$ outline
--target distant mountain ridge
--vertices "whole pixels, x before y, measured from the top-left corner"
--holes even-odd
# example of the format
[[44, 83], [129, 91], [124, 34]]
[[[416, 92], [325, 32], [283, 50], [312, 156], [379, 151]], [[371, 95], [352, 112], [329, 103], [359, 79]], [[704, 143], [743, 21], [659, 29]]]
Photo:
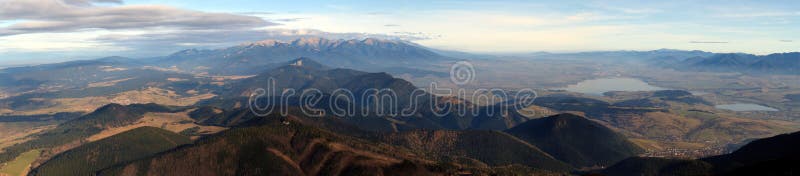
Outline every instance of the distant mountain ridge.
[[788, 53], [777, 53], [766, 55], [758, 55], [739, 53], [729, 53], [715, 54], [711, 56], [703, 57], [677, 58], [671, 58], [671, 61], [667, 61], [660, 63], [662, 66], [685, 70], [719, 71], [728, 72], [742, 72], [765, 73], [792, 74], [800, 74], [800, 52], [790, 52]]
[[542, 52], [527, 54], [533, 58], [556, 59], [573, 59], [582, 60], [605, 61], [620, 62], [641, 61], [650, 62], [654, 60], [660, 60], [674, 58], [704, 57], [713, 55], [715, 53], [697, 50], [687, 50], [665, 49], [657, 49], [659, 50], [641, 51], [628, 50], [610, 51], [593, 51], [569, 53], [542, 53]]
[[165, 57], [154, 58], [153, 63], [166, 67], [176, 66], [182, 70], [197, 72], [207, 72], [211, 74], [251, 74], [260, 72], [265, 68], [275, 67], [291, 58], [308, 57], [314, 58], [323, 64], [335, 67], [352, 68], [361, 70], [376, 71], [380, 68], [403, 67], [421, 66], [455, 59], [443, 56], [420, 46], [405, 41], [368, 38], [361, 40], [346, 40], [340, 39], [334, 40], [312, 37], [314, 38], [302, 38], [290, 41], [268, 40], [244, 44], [224, 49], [208, 50], [200, 50], [192, 49], [180, 51]]

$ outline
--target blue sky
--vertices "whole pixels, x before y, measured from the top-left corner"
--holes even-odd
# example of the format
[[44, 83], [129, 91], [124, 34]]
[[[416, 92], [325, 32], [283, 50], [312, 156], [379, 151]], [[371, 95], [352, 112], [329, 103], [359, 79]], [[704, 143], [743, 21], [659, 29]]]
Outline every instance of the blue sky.
[[178, 0], [0, 0], [0, 59], [4, 64], [37, 63], [118, 55], [133, 57], [145, 57], [161, 55], [187, 48], [217, 48], [266, 39], [286, 39], [311, 35], [332, 38], [355, 38], [369, 36], [406, 39], [434, 48], [485, 53], [514, 53], [544, 51], [561, 52], [608, 50], [651, 50], [663, 48], [720, 52], [743, 52], [761, 54], [798, 51], [800, 47], [800, 1], [733, 1], [729, 0], [693, 1], [547, 1], [339, 1], [271, 1], [237, 0], [220, 1]]

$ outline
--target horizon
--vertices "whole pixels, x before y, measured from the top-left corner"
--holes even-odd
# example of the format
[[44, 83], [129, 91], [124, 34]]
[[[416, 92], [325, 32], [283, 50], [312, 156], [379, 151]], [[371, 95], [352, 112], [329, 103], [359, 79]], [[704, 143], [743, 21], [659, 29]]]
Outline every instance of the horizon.
[[[514, 57], [519, 56], [528, 57], [532, 57], [532, 55], [542, 54], [546, 55], [551, 54], [567, 54], [582, 53], [605, 52], [644, 52], [668, 50], [668, 51], [705, 52], [716, 54], [747, 54], [759, 56], [764, 56], [772, 54], [797, 53], [800, 51], [781, 52], [761, 54], [741, 52], [715, 52], [700, 50], [687, 50], [667, 48], [663, 48], [648, 50], [598, 50], [576, 51], [540, 51], [518, 52], [474, 52], [454, 50], [450, 50], [433, 48], [416, 43], [412, 41], [399, 39], [388, 39], [368, 37], [357, 39], [331, 39], [323, 37], [312, 36], [310, 37], [302, 37], [290, 39], [269, 39], [245, 42], [236, 45], [214, 48], [188, 48], [165, 53], [160, 55], [138, 57], [134, 57], [122, 55], [88, 56], [72, 58], [51, 59], [48, 61], [37, 61], [27, 62], [22, 59], [23, 61], [11, 59], [10, 62], [0, 63], [0, 69], [48, 64], [59, 63], [73, 61], [81, 61], [94, 60], [112, 57], [121, 57], [131, 59], [146, 59], [166, 56], [188, 50], [220, 50], [243, 45], [255, 44], [262, 41], [273, 40], [284, 43], [288, 43], [297, 40], [309, 38], [318, 38], [330, 40], [361, 40], [361, 41], [369, 39], [390, 40], [395, 40], [405, 42], [409, 42], [423, 47], [428, 50], [433, 49], [438, 53], [439, 51], [446, 52], [459, 52], [474, 55], [486, 55], [498, 57]], [[469, 58], [461, 58], [465, 60]]]
[[689, 1], [646, 3], [627, 1], [592, 1], [536, 2], [502, 1], [487, 2], [469, 1], [340, 2], [336, 3], [309, 1], [294, 3], [283, 3], [239, 0], [221, 5], [210, 1], [92, 0], [6, 0], [0, 3], [0, 60], [7, 64], [49, 63], [73, 60], [82, 60], [115, 55], [136, 58], [159, 56], [190, 48], [204, 49], [225, 48], [240, 43], [271, 39], [283, 40], [301, 37], [321, 37], [333, 39], [374, 38], [407, 40], [433, 49], [483, 54], [512, 54], [542, 52], [561, 53], [628, 50], [633, 51], [647, 51], [665, 48], [680, 50], [698, 50], [717, 53], [748, 53], [762, 55], [797, 51], [800, 26], [796, 21], [800, 18], [800, 11], [790, 8], [796, 1], [765, 2], [751, 1], [740, 1], [717, 3], [713, 6], [695, 4]]

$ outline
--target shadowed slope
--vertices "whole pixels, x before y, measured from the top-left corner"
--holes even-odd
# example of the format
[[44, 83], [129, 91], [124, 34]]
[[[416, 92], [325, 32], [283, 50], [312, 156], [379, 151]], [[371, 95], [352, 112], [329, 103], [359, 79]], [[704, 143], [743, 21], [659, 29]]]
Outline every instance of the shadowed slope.
[[546, 152], [558, 159], [571, 164], [577, 167], [609, 165], [628, 157], [635, 156], [643, 150], [635, 145], [619, 134], [606, 127], [591, 121], [583, 117], [571, 114], [561, 114], [553, 116], [530, 120], [513, 128], [506, 130], [506, 132], [539, 147]]

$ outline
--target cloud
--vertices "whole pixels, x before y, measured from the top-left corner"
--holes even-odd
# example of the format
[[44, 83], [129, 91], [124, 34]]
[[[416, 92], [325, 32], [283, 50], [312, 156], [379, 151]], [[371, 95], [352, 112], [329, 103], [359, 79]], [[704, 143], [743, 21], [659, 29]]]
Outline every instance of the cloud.
[[61, 32], [72, 32], [81, 30], [92, 29], [121, 30], [126, 29], [171, 28], [188, 30], [227, 29], [245, 29], [276, 25], [277, 23], [270, 22], [258, 17], [226, 13], [213, 13], [181, 9], [168, 6], [150, 5], [96, 6], [96, 3], [107, 3], [122, 4], [122, 0], [7, 0], [0, 3], [0, 20], [11, 20], [18, 21], [0, 29], [0, 36], [34, 33]]
[[93, 4], [94, 3], [106, 3], [121, 4], [123, 3], [122, 0], [63, 0], [63, 2], [70, 5], [83, 6], [89, 6]]
[[401, 25], [395, 24], [386, 24], [383, 26], [388, 27], [398, 27]]
[[699, 44], [721, 44], [728, 43], [730, 42], [724, 41], [691, 41], [688, 43]]
[[389, 34], [369, 33], [343, 32], [345, 33], [329, 32], [313, 29], [271, 29], [266, 31], [265, 29], [263, 37], [269, 39], [288, 40], [306, 37], [320, 37], [332, 39], [356, 39], [373, 38], [397, 40], [405, 40], [409, 41], [424, 40], [435, 38], [435, 35], [428, 34], [420, 32], [394, 32]]
[[792, 40], [778, 40], [781, 42], [786, 42], [789, 43], [794, 41]]
[[308, 18], [282, 18], [280, 19], [273, 19], [270, 21], [283, 22], [294, 22], [306, 19]]
[[254, 11], [250, 11], [248, 12], [239, 12], [236, 14], [247, 15], [271, 15], [276, 13], [270, 12]]
[[385, 32], [385, 34], [348, 32], [336, 33], [310, 29], [274, 29], [281, 23], [289, 23], [310, 20], [312, 17], [300, 17], [290, 16], [275, 18], [273, 13], [256, 11], [250, 12], [213, 13], [159, 5], [124, 5], [123, 0], [0, 0], [0, 52], [15, 51], [25, 52], [54, 53], [59, 56], [64, 56], [68, 53], [78, 53], [78, 55], [121, 55], [135, 57], [158, 56], [188, 48], [222, 48], [265, 39], [288, 40], [304, 37], [322, 37], [334, 39], [378, 38], [389, 39], [414, 40], [426, 39], [427, 35], [419, 33], [397, 33]]

